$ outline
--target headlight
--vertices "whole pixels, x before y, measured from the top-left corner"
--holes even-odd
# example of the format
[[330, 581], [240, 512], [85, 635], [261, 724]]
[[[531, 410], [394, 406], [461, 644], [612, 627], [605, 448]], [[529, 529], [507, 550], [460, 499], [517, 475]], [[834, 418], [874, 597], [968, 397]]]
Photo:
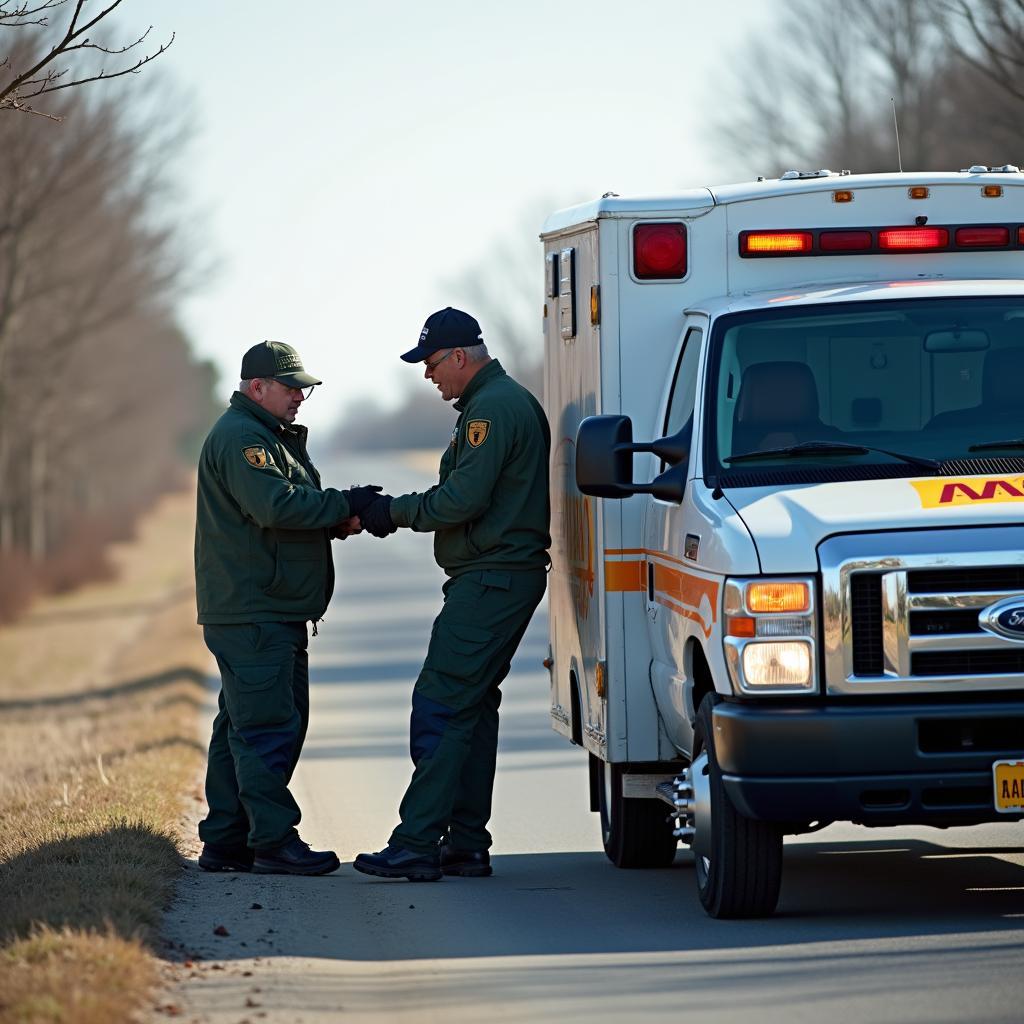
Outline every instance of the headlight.
[[813, 579], [786, 579], [782, 580], [727, 580], [725, 589], [724, 612], [724, 641], [726, 660], [734, 688], [737, 692], [751, 694], [778, 694], [811, 693], [817, 689], [815, 648], [816, 626]]
[[801, 641], [775, 642], [747, 643], [742, 652], [743, 673], [748, 686], [783, 687], [808, 687], [812, 682], [810, 644]]

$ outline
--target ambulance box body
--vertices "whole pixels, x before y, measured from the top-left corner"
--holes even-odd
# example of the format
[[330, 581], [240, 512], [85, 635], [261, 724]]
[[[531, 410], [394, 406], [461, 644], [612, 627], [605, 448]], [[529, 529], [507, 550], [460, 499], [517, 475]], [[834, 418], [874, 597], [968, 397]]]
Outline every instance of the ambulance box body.
[[782, 837], [837, 821], [945, 826], [1020, 819], [1024, 806], [1024, 175], [1008, 167], [936, 174], [842, 175], [820, 172], [656, 198], [607, 198], [552, 215], [545, 228], [545, 403], [552, 430], [551, 714], [553, 727], [589, 753], [592, 809], [600, 811], [606, 851], [620, 867], [670, 863], [679, 838], [693, 847], [700, 898], [713, 917], [771, 913], [781, 877]]

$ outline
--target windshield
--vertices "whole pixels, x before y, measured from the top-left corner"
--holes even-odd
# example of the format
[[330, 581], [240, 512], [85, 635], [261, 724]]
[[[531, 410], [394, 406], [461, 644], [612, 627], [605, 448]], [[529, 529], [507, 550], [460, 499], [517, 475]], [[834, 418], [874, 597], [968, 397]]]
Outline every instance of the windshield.
[[713, 332], [708, 381], [705, 461], [708, 473], [736, 486], [781, 482], [786, 478], [814, 481], [886, 476], [927, 476], [948, 460], [1024, 458], [1024, 297], [1002, 298], [932, 298], [755, 311], [718, 318]]

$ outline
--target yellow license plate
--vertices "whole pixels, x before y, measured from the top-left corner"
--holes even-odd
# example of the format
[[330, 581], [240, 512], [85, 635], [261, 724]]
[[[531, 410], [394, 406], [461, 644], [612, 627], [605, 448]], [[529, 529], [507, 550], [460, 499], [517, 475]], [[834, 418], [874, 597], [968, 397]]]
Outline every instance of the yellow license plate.
[[1005, 813], [1024, 813], [1024, 761], [1003, 760], [994, 763], [993, 767], [995, 810]]

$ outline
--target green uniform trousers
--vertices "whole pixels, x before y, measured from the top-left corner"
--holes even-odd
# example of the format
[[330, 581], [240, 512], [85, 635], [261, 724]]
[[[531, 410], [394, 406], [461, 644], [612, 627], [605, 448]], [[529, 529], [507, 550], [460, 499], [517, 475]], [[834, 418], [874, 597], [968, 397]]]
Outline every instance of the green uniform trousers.
[[510, 662], [547, 585], [545, 569], [514, 571], [483, 571], [460, 574], [444, 583], [444, 605], [433, 626], [428, 651], [413, 692], [410, 739], [414, 773], [400, 807], [401, 822], [391, 836], [390, 843], [417, 852], [432, 852], [445, 834], [457, 849], [486, 850], [492, 843], [486, 825], [490, 817], [498, 734], [499, 686], [509, 672]]
[[281, 845], [295, 836], [301, 812], [288, 787], [306, 735], [309, 712], [307, 635], [305, 622], [265, 622], [241, 625], [204, 625], [204, 639], [219, 665], [222, 684], [209, 750], [206, 787], [209, 815], [198, 826], [203, 843], [268, 849]]

